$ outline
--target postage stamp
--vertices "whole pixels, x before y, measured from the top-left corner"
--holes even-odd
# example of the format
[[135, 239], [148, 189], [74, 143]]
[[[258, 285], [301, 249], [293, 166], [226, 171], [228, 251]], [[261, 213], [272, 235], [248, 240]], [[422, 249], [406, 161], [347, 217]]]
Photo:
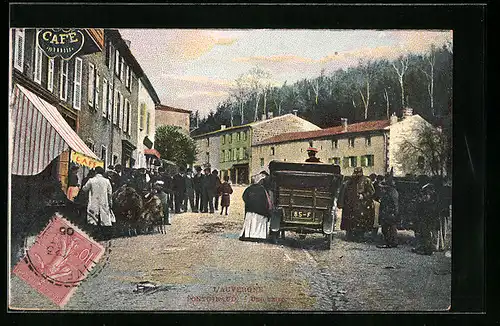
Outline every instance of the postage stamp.
[[67, 303], [80, 283], [85, 279], [93, 267], [99, 260], [104, 253], [105, 248], [59, 214], [56, 213], [47, 226], [38, 236], [34, 244], [30, 247], [25, 256], [14, 268], [13, 273], [39, 292], [61, 307]]

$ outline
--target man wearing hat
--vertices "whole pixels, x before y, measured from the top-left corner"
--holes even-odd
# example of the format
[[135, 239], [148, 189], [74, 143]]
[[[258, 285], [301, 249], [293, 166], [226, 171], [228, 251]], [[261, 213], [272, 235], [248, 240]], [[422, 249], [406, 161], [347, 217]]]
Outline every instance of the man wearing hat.
[[393, 248], [397, 247], [397, 225], [399, 221], [399, 202], [398, 204], [399, 195], [396, 189], [394, 179], [390, 176], [378, 185], [379, 189], [379, 198], [380, 204], [379, 219], [382, 226], [382, 232], [384, 237], [385, 243], [384, 245], [378, 245], [377, 248]]
[[356, 167], [350, 180], [346, 183], [342, 203], [343, 210], [342, 214], [341, 229], [346, 231], [346, 236], [347, 240], [360, 240], [364, 233], [372, 229], [374, 220], [373, 197], [375, 192], [371, 180], [367, 177], [363, 175], [363, 169], [360, 167]]
[[196, 173], [193, 178], [194, 189], [195, 195], [195, 207], [197, 212], [200, 212], [202, 209], [201, 202], [202, 204], [202, 179], [203, 177], [202, 170], [201, 166], [196, 166], [195, 169]]
[[214, 213], [214, 198], [217, 191], [217, 176], [211, 173], [211, 167], [209, 163], [205, 167], [204, 172], [205, 174], [202, 180], [202, 189], [203, 193], [202, 198], [202, 212], [207, 213]]
[[319, 151], [317, 149], [313, 147], [310, 147], [307, 149], [308, 159], [307, 158], [305, 162], [308, 162], [321, 163], [320, 159], [316, 157], [316, 153]]
[[433, 243], [432, 234], [437, 228], [439, 221], [437, 209], [439, 201], [438, 195], [435, 184], [429, 182], [422, 186], [417, 201], [418, 223], [417, 221], [420, 238], [419, 244], [416, 248], [412, 248], [412, 252], [423, 255], [432, 255], [435, 248]]

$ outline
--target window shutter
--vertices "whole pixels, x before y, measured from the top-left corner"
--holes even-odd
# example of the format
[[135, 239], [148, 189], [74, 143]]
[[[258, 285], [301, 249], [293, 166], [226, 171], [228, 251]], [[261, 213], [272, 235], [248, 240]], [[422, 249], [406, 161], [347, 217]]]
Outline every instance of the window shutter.
[[60, 88], [60, 99], [64, 101], [68, 100], [67, 99], [68, 78], [68, 62], [64, 60], [61, 59], [60, 80], [59, 86]]
[[124, 98], [122, 94], [120, 92], [119, 95], [120, 100], [119, 107], [119, 118], [118, 125], [120, 129], [123, 129], [123, 116]]
[[123, 126], [123, 131], [127, 133], [128, 131], [128, 109], [129, 103], [128, 99], [125, 99], [124, 105], [124, 109]]
[[41, 84], [42, 66], [42, 64], [43, 54], [41, 50], [38, 46], [36, 41], [35, 40], [35, 45], [34, 74], [34, 81], [38, 83], [39, 84]]
[[147, 112], [146, 125], [146, 133], [149, 134], [150, 132], [150, 112]]
[[140, 129], [143, 130], [144, 128], [146, 112], [146, 105], [145, 103], [141, 103], [140, 120]]
[[81, 96], [82, 84], [81, 86], [82, 80], [82, 66], [83, 62], [81, 58], [76, 58], [75, 62], [74, 75], [73, 99], [73, 106], [74, 108], [79, 110], [81, 107]]
[[48, 62], [47, 79], [47, 89], [52, 92], [53, 91], [54, 79], [54, 58], [49, 58]]
[[107, 117], [110, 122], [113, 118], [113, 88], [111, 82], [111, 80], [108, 86], [108, 100], [107, 113]]
[[118, 92], [119, 91], [115, 90], [114, 98], [113, 113], [113, 123], [116, 124], [117, 124], [118, 118], [118, 107], [119, 99]]
[[128, 115], [127, 126], [128, 133], [130, 136], [131, 132], [131, 106], [129, 101], [128, 104], [127, 111], [128, 109], [127, 117]]
[[100, 78], [99, 74], [96, 74], [95, 77], [95, 110], [98, 111], [100, 107], [99, 86], [100, 88]]
[[119, 77], [122, 82], [125, 81], [124, 78], [125, 62], [123, 57], [120, 58], [119, 76]]
[[15, 44], [14, 67], [22, 72], [24, 67], [24, 63], [25, 33], [24, 29], [16, 29], [15, 32]]
[[116, 48], [115, 51], [115, 73], [118, 77], [119, 76], [120, 60], [119, 52]]
[[88, 86], [88, 101], [89, 105], [93, 107], [94, 105], [94, 96], [95, 88], [94, 90], [95, 80], [95, 68], [93, 64], [89, 62]]
[[102, 101], [103, 99], [102, 106], [102, 116], [105, 117], [107, 116], [108, 108], [108, 84], [106, 79], [104, 77], [103, 79], [103, 92]]

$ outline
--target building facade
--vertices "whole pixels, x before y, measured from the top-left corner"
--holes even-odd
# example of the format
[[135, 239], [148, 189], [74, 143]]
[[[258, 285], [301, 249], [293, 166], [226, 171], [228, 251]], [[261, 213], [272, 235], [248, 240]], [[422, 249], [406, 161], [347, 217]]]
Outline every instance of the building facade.
[[216, 169], [220, 171], [221, 176], [228, 175], [233, 183], [247, 184], [250, 180], [250, 176], [261, 171], [255, 169], [255, 161], [256, 157], [253, 155], [252, 146], [269, 137], [293, 131], [307, 131], [320, 130], [319, 127], [293, 114], [288, 114], [281, 116], [267, 119], [244, 125], [227, 128], [222, 125], [220, 130], [200, 135], [193, 136], [197, 145], [198, 153], [195, 164], [200, 165], [210, 162], [212, 169]]
[[190, 129], [190, 117], [191, 111], [184, 109], [176, 108], [164, 105], [157, 105], [156, 108], [155, 127], [157, 128], [164, 125], [177, 126], [181, 128], [184, 132], [189, 133]]
[[[20, 85], [51, 105], [53, 105], [71, 129], [79, 134], [82, 129], [82, 116], [81, 112], [85, 102], [83, 91], [85, 87], [83, 75], [84, 63], [89, 57], [100, 54], [104, 48], [104, 31], [100, 29], [80, 29], [84, 37], [85, 41], [80, 51], [69, 60], [64, 60], [60, 57], [50, 58], [45, 54], [37, 44], [37, 29], [11, 29], [12, 47], [11, 63], [12, 67], [12, 86]], [[64, 191], [67, 186], [67, 178], [71, 156], [71, 149], [61, 153], [52, 163], [52, 174], [60, 180]]]
[[340, 165], [344, 175], [352, 175], [355, 167], [363, 167], [364, 175], [375, 174], [384, 175], [393, 168], [394, 176], [403, 176], [409, 171], [404, 171], [394, 157], [403, 138], [414, 137], [420, 125], [424, 124], [431, 125], [418, 115], [412, 115], [410, 111], [406, 111], [400, 119], [394, 116], [389, 120], [370, 121], [351, 124], [344, 120], [343, 125], [315, 131], [286, 133], [268, 138], [252, 146], [252, 171], [268, 170], [269, 161], [275, 160], [299, 163], [304, 162], [307, 158], [307, 147], [314, 147], [318, 150], [317, 157], [324, 163], [330, 163]]
[[139, 98], [137, 111], [138, 115], [135, 121], [136, 127], [138, 133], [137, 138], [136, 163], [136, 168], [148, 168], [151, 162], [149, 155], [145, 153], [154, 147], [155, 131], [155, 122], [156, 112], [155, 107], [161, 103], [158, 96], [146, 75], [145, 74], [139, 83], [139, 89], [138, 98]]

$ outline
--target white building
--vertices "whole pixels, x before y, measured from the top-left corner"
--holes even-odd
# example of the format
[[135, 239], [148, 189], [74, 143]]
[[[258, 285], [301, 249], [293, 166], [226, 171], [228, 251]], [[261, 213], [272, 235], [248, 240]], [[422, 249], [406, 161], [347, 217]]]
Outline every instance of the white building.
[[148, 168], [148, 158], [150, 158], [150, 154], [146, 152], [154, 147], [155, 127], [155, 107], [161, 103], [158, 96], [151, 84], [146, 75], [143, 75], [139, 83], [138, 106], [137, 132], [138, 132], [137, 138], [136, 161], [135, 168]]

